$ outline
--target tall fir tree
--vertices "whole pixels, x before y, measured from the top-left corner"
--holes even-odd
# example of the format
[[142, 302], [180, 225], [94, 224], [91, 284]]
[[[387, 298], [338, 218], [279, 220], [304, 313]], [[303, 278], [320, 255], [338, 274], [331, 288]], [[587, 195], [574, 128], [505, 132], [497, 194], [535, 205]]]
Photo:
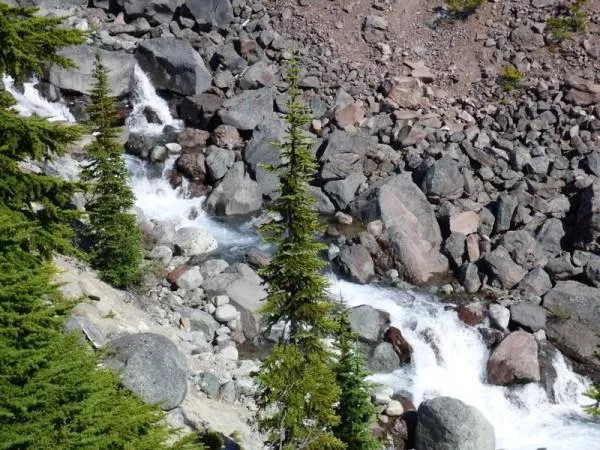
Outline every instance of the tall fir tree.
[[118, 287], [127, 287], [139, 283], [141, 274], [140, 269], [142, 258], [141, 233], [134, 216], [130, 211], [135, 199], [133, 193], [127, 183], [127, 170], [122, 155], [122, 147], [117, 140], [118, 129], [114, 127], [117, 115], [115, 101], [111, 96], [107, 70], [102, 63], [100, 55], [97, 53], [93, 76], [95, 80], [91, 95], [91, 101], [87, 109], [89, 116], [89, 123], [95, 135], [95, 141], [85, 148], [92, 161], [83, 171], [82, 178], [91, 183], [91, 199], [86, 206], [89, 217], [89, 237], [91, 244], [91, 264], [100, 271], [104, 280]]
[[[158, 408], [144, 404], [139, 398], [121, 388], [114, 373], [99, 369], [96, 354], [80, 345], [76, 336], [63, 333], [63, 323], [68, 307], [61, 299], [52, 280], [54, 274], [51, 259], [53, 252], [74, 253], [71, 230], [67, 223], [79, 214], [68, 205], [71, 197], [81, 186], [60, 179], [28, 171], [24, 162], [48, 159], [53, 154], [63, 154], [65, 145], [79, 138], [80, 127], [52, 124], [40, 117], [21, 117], [11, 108], [15, 101], [0, 84], [0, 251], [0, 449], [22, 450], [37, 449], [129, 450], [166, 449], [170, 432], [165, 426], [162, 413]], [[39, 17], [32, 8], [12, 8], [0, 2], [0, 73], [7, 73], [19, 82], [40, 71], [47, 62], [71, 67], [70, 62], [56, 55], [58, 48], [84, 41], [81, 33], [61, 26], [61, 19]], [[192, 448], [182, 444], [180, 448]]]
[[280, 195], [269, 209], [283, 218], [264, 227], [266, 239], [277, 246], [277, 251], [270, 263], [260, 271], [267, 284], [268, 295], [262, 312], [268, 329], [280, 321], [286, 324], [286, 330], [279, 343], [264, 361], [256, 378], [259, 388], [257, 399], [261, 412], [259, 423], [262, 430], [268, 434], [268, 444], [270, 448], [282, 450], [335, 450], [344, 448], [344, 444], [334, 436], [331, 430], [340, 421], [335, 412], [335, 405], [339, 398], [339, 389], [335, 382], [332, 353], [324, 346], [322, 339], [335, 330], [335, 321], [332, 315], [333, 304], [326, 296], [327, 280], [320, 274], [326, 265], [319, 257], [319, 252], [326, 247], [315, 240], [320, 225], [308, 187], [318, 166], [311, 149], [313, 142], [307, 138], [303, 129], [310, 119], [306, 108], [300, 101], [297, 87], [299, 71], [295, 58], [291, 62], [287, 77], [290, 87], [286, 118], [288, 126], [286, 138], [279, 145], [281, 163], [267, 168], [280, 176]]
[[375, 414], [375, 409], [370, 399], [370, 384], [364, 379], [368, 374], [365, 365], [364, 359], [360, 354], [357, 347], [357, 334], [352, 330], [348, 312], [344, 309], [339, 316], [339, 326], [337, 336], [337, 345], [339, 352], [338, 360], [335, 370], [336, 380], [341, 390], [340, 400], [337, 409], [337, 413], [340, 418], [340, 422], [334, 429], [335, 436], [345, 443], [347, 450], [381, 450], [381, 445], [374, 436], [371, 427]]

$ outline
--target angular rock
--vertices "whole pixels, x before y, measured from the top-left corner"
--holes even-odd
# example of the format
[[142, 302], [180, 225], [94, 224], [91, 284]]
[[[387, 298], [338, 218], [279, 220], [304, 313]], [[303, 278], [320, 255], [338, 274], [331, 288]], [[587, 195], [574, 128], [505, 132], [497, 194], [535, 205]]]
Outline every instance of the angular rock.
[[466, 238], [464, 234], [457, 232], [453, 232], [446, 240], [443, 245], [444, 251], [456, 268], [463, 265], [463, 259], [465, 251], [465, 246]]
[[217, 331], [221, 325], [214, 319], [212, 315], [204, 311], [196, 309], [183, 309], [180, 311], [182, 316], [189, 319], [192, 332], [193, 331], [200, 331], [207, 337], [209, 341], [212, 341]]
[[565, 234], [565, 232], [562, 223], [559, 219], [552, 218], [545, 221], [538, 231], [536, 236], [536, 240], [540, 249], [544, 251], [549, 256], [554, 256], [559, 254], [562, 250], [561, 242]]
[[418, 420], [415, 446], [415, 450], [496, 450], [494, 428], [478, 409], [465, 404], [460, 400], [448, 397], [437, 397], [421, 403], [418, 410]]
[[213, 316], [220, 322], [225, 323], [236, 318], [238, 313], [237, 309], [232, 305], [227, 303], [222, 305], [218, 306]]
[[527, 271], [513, 261], [506, 249], [500, 245], [498, 248], [486, 255], [483, 259], [486, 268], [490, 276], [499, 281], [502, 288], [505, 289], [511, 289], [523, 279], [527, 273]]
[[206, 67], [202, 58], [188, 41], [166, 37], [164, 38], [157, 38], [141, 41], [136, 52], [136, 58], [141, 68], [146, 72], [156, 88], [167, 90], [186, 96], [197, 95], [209, 89], [212, 83], [212, 76]]
[[224, 177], [227, 172], [233, 165], [235, 161], [235, 153], [231, 150], [215, 147], [210, 149], [208, 156], [206, 158], [206, 165], [209, 174], [212, 180], [217, 181]]
[[356, 244], [349, 247], [345, 247], [340, 254], [340, 264], [344, 272], [349, 276], [351, 280], [361, 284], [368, 284], [375, 275], [375, 274], [373, 261], [369, 252], [365, 247], [359, 244]]
[[164, 336], [152, 333], [140, 333], [126, 336], [112, 341], [107, 344], [109, 351], [106, 361], [107, 366], [120, 372], [121, 383], [129, 389], [142, 397], [145, 402], [152, 404], [159, 404], [163, 410], [170, 410], [176, 408], [183, 400], [187, 392], [187, 366], [186, 359], [174, 343]]
[[525, 269], [532, 269], [538, 261], [536, 241], [532, 234], [526, 230], [520, 230], [516, 231], [508, 231], [502, 238], [501, 244], [508, 252], [514, 261]]
[[190, 268], [177, 278], [176, 283], [178, 287], [186, 290], [190, 290], [195, 289], [201, 286], [203, 281], [204, 281], [200, 271], [199, 267], [195, 266]]
[[223, 104], [223, 109], [218, 113], [224, 124], [232, 126], [240, 130], [252, 130], [269, 118], [273, 113], [274, 94], [271, 88], [262, 88], [257, 90], [245, 91], [227, 100]]
[[450, 222], [449, 224], [451, 232], [461, 233], [467, 235], [477, 232], [479, 224], [479, 216], [476, 212], [472, 211], [468, 211], [457, 214], [450, 216]]
[[351, 172], [346, 178], [340, 180], [330, 181], [324, 185], [323, 189], [334, 202], [338, 209], [343, 210], [347, 207], [349, 203], [353, 200], [358, 189], [367, 179], [362, 171]]
[[133, 19], [143, 17], [153, 24], [166, 24], [170, 23], [179, 5], [178, 0], [117, 0], [116, 4], [126, 15], [129, 19]]
[[499, 385], [507, 385], [527, 383], [540, 381], [540, 373], [538, 357], [538, 345], [533, 335], [522, 331], [515, 331], [506, 336], [490, 356], [487, 367], [489, 383]]
[[576, 319], [568, 319], [552, 318], [547, 321], [546, 332], [549, 340], [564, 354], [576, 363], [577, 369], [582, 372], [594, 377], [600, 377], [600, 362], [595, 355], [600, 347], [600, 335], [584, 325]]
[[459, 170], [458, 164], [451, 157], [444, 157], [434, 162], [426, 171], [423, 180], [421, 184], [421, 188], [425, 193], [429, 199], [435, 202], [441, 202], [445, 200], [457, 199], [462, 195], [464, 182]]
[[459, 305], [457, 312], [459, 318], [465, 323], [470, 326], [474, 326], [482, 322], [484, 318], [485, 310], [485, 305], [481, 302], [471, 302], [473, 303], [463, 304]]
[[362, 135], [351, 135], [341, 131], [336, 130], [328, 137], [326, 146], [323, 153], [319, 159], [323, 166], [321, 172], [321, 179], [324, 181], [344, 179], [353, 172], [362, 172], [363, 168], [364, 157], [370, 149], [376, 147], [376, 139]]
[[540, 297], [546, 294], [552, 287], [552, 283], [549, 274], [541, 268], [535, 268], [528, 273], [521, 281], [518, 286], [518, 290], [524, 295], [529, 296]]
[[522, 302], [517, 304], [511, 305], [510, 309], [511, 315], [511, 322], [515, 325], [531, 332], [535, 332], [545, 327], [547, 314], [545, 310], [541, 307], [527, 302]]
[[587, 80], [576, 77], [572, 77], [568, 80], [571, 87], [565, 98], [566, 101], [579, 106], [586, 106], [600, 103], [600, 84], [595, 84]]
[[206, 200], [205, 205], [206, 210], [212, 214], [224, 216], [247, 215], [260, 210], [262, 203], [262, 194], [259, 185], [249, 177], [244, 168], [244, 163], [240, 161], [234, 164], [219, 184], [215, 187]]
[[417, 284], [424, 283], [436, 275], [448, 272], [448, 261], [440, 254], [440, 246], [442, 241], [440, 229], [431, 206], [423, 193], [408, 176], [396, 175], [381, 182], [360, 195], [352, 205], [353, 214], [362, 218], [365, 223], [378, 219], [382, 220], [388, 233], [390, 242], [395, 258], [401, 265], [403, 275], [410, 282]]
[[568, 280], [570, 281], [559, 281], [545, 296], [543, 302], [544, 307], [560, 318], [569, 318], [580, 322], [585, 325], [594, 332], [600, 334], [600, 289], [588, 286], [576, 281]]
[[514, 213], [518, 204], [518, 201], [516, 197], [510, 194], [501, 194], [498, 201], [495, 223], [494, 230], [497, 233], [504, 232], [510, 229]]
[[507, 330], [510, 320], [510, 310], [507, 308], [499, 304], [492, 304], [489, 308], [489, 316], [491, 325], [500, 330], [503, 331]]
[[372, 344], [378, 342], [383, 338], [384, 332], [388, 327], [390, 322], [389, 314], [367, 305], [363, 305], [349, 309], [349, 316], [351, 327], [358, 335], [360, 341]]
[[389, 373], [397, 370], [400, 366], [400, 360], [392, 344], [388, 342], [383, 342], [376, 346], [368, 362], [368, 367], [371, 372], [376, 373]]
[[233, 8], [230, 0], [186, 0], [183, 7], [184, 11], [192, 17], [201, 28], [205, 29], [226, 29], [233, 20]]
[[195, 256], [200, 256], [209, 254], [217, 250], [218, 244], [216, 240], [209, 231], [200, 228], [190, 227], [184, 227], [177, 230], [173, 243], [176, 249], [181, 255], [190, 257]]
[[135, 64], [135, 60], [132, 55], [123, 51], [108, 51], [99, 49], [95, 46], [86, 44], [67, 47], [57, 52], [60, 56], [65, 57], [73, 61], [78, 67], [66, 69], [53, 64], [49, 69], [47, 75], [48, 81], [61, 89], [90, 95], [94, 82], [93, 71], [96, 52], [101, 54], [103, 64], [108, 71], [108, 81], [112, 96], [120, 97], [131, 93], [133, 72]]
[[83, 340], [89, 342], [96, 350], [102, 347], [106, 344], [107, 340], [105, 333], [90, 321], [82, 317], [77, 317], [75, 316], [70, 318], [65, 324], [65, 331], [69, 332], [73, 332], [73, 331], [81, 333]]

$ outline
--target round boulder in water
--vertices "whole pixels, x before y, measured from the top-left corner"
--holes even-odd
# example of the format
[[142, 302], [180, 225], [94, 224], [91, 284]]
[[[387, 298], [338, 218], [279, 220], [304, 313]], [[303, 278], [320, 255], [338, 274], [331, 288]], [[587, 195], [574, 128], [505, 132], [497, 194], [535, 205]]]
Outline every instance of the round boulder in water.
[[170, 410], [178, 406], [183, 400], [187, 392], [187, 366], [185, 358], [174, 343], [165, 336], [152, 333], [140, 333], [119, 338], [108, 343], [109, 355], [105, 363], [113, 369], [121, 372], [120, 377], [124, 386], [142, 397], [145, 402], [152, 404], [159, 404], [163, 410]]
[[460, 400], [448, 397], [438, 397], [422, 403], [418, 409], [418, 420], [415, 446], [415, 450], [496, 450], [494, 428], [478, 409], [465, 404]]

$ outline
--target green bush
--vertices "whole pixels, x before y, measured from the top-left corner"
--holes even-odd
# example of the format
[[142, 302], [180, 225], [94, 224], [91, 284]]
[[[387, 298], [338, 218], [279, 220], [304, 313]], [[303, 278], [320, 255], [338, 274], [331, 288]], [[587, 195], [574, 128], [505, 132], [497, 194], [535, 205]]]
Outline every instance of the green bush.
[[547, 19], [546, 26], [548, 30], [554, 38], [560, 42], [570, 38], [573, 33], [580, 33], [587, 30], [588, 14], [583, 8], [587, 0], [575, 0], [574, 3], [567, 8], [562, 7], [562, 11], [559, 11], [559, 15]]
[[463, 16], [471, 14], [477, 10], [480, 7], [487, 3], [487, 0], [446, 0], [447, 5], [450, 12], [454, 14]]
[[513, 66], [506, 66], [501, 75], [501, 85], [504, 91], [508, 92], [512, 91], [517, 88], [519, 84], [523, 78], [522, 72]]

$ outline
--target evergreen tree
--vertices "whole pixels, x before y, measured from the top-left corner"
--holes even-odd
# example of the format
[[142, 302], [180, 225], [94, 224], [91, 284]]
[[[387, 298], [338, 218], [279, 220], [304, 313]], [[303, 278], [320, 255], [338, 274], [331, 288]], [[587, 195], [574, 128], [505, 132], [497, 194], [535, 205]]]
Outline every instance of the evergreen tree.
[[[117, 375], [97, 368], [97, 358], [92, 351], [80, 346], [76, 337], [63, 333], [63, 321], [68, 309], [58, 294], [52, 281], [53, 271], [50, 261], [53, 252], [73, 253], [72, 236], [68, 221], [77, 217], [77, 212], [68, 206], [71, 196], [80, 186], [57, 178], [29, 172], [23, 164], [27, 160], [39, 161], [63, 152], [65, 145], [78, 139], [80, 127], [51, 124], [39, 117], [20, 117], [11, 108], [15, 100], [0, 86], [0, 248], [0, 449], [107, 450], [122, 449], [141, 450], [170, 448], [165, 442], [171, 433], [164, 424], [163, 415], [158, 408], [144, 404], [139, 398], [119, 387]], [[18, 82], [39, 71], [49, 61], [66, 67], [71, 63], [55, 55], [56, 50], [63, 46], [82, 42], [83, 37], [79, 32], [60, 27], [61, 19], [36, 17], [36, 9], [12, 8], [0, 3], [0, 73], [8, 73]], [[182, 444], [178, 448], [192, 448]]]
[[594, 401], [594, 403], [590, 405], [584, 407], [585, 411], [595, 417], [600, 417], [600, 383], [595, 383], [591, 388], [586, 391], [585, 395]]
[[287, 137], [278, 145], [281, 163], [267, 168], [280, 176], [280, 195], [270, 209], [283, 219], [265, 226], [266, 239], [278, 246], [272, 261], [260, 272], [268, 284], [266, 305], [262, 310], [268, 329], [279, 322], [285, 323], [287, 328], [279, 343], [264, 361], [256, 379], [259, 387], [258, 402], [261, 411], [260, 428], [268, 434], [268, 444], [271, 448], [290, 450], [311, 449], [318, 450], [341, 449], [345, 445], [331, 433], [331, 429], [339, 420], [335, 413], [335, 404], [339, 397], [339, 390], [335, 382], [332, 355], [322, 342], [324, 337], [335, 330], [335, 321], [332, 316], [332, 303], [326, 296], [327, 281], [320, 273], [326, 264], [319, 258], [319, 252], [326, 247], [315, 240], [319, 229], [318, 216], [314, 208], [314, 201], [307, 188], [317, 168], [317, 163], [311, 151], [312, 141], [305, 136], [303, 128], [310, 120], [306, 108], [300, 101], [297, 86], [299, 71], [294, 59], [287, 76], [290, 85], [286, 119], [288, 124]]
[[334, 428], [334, 434], [346, 444], [346, 450], [378, 450], [382, 447], [372, 434], [371, 426], [376, 411], [370, 400], [369, 384], [364, 380], [368, 373], [365, 367], [364, 360], [358, 352], [357, 345], [357, 335], [351, 328], [348, 311], [341, 311], [339, 318], [339, 326], [337, 338], [337, 344], [339, 352], [338, 360], [335, 372], [337, 382], [341, 390], [340, 400], [336, 410], [341, 422]]
[[89, 216], [89, 238], [91, 242], [91, 261], [93, 266], [99, 270], [106, 281], [118, 287], [125, 287], [137, 284], [140, 280], [140, 266], [142, 259], [141, 234], [134, 215], [129, 211], [134, 203], [134, 196], [127, 182], [127, 170], [122, 155], [122, 148], [117, 140], [118, 129], [113, 126], [116, 120], [116, 107], [114, 99], [110, 95], [107, 70], [103, 65], [99, 54], [97, 54], [94, 72], [95, 84], [92, 90], [90, 103], [87, 109], [90, 124], [96, 137], [95, 141], [86, 148], [88, 155], [94, 160], [84, 170], [82, 174], [83, 179], [92, 183], [91, 192], [92, 197], [86, 206]]

